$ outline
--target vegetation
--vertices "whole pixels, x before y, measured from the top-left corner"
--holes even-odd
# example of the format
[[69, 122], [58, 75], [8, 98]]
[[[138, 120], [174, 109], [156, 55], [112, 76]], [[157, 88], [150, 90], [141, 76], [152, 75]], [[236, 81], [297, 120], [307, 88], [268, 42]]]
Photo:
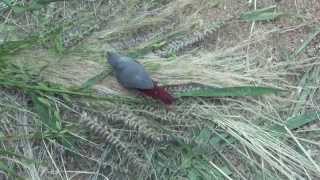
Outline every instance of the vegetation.
[[[233, 1], [229, 0], [162, 0], [85, 1], [37, 0], [1, 0], [0, 8], [0, 179], [158, 179], [193, 179], [320, 179], [319, 123], [320, 47], [319, 14], [316, 8], [320, 3], [316, 0], [293, 3], [289, 0], [276, 1], [268, 0]], [[135, 58], [142, 63], [156, 80], [176, 97], [175, 106], [168, 108], [158, 102], [140, 96], [124, 89], [117, 83], [105, 58], [105, 51], [116, 51]]]

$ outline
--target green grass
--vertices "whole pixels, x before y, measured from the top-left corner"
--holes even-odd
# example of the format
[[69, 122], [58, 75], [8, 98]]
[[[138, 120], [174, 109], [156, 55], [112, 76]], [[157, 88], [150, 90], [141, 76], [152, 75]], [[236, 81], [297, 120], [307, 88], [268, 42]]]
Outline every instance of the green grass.
[[260, 9], [247, 12], [241, 14], [240, 19], [248, 21], [267, 21], [274, 20], [279, 17], [283, 15], [285, 15], [284, 14], [280, 12], [276, 12], [276, 6], [272, 6], [268, 7]]
[[[0, 38], [0, 150], [0, 179], [3, 175], [9, 179], [188, 179], [196, 180], [211, 179], [316, 179], [320, 177], [319, 158], [319, 131], [317, 127], [319, 122], [319, 64], [316, 60], [320, 57], [315, 45], [319, 38], [319, 30], [311, 22], [313, 18], [297, 10], [301, 8], [312, 13], [313, 3], [301, 4], [294, 8], [285, 2], [276, 6], [267, 1], [252, 1], [253, 8], [246, 2], [233, 2], [225, 0], [209, 1], [178, 1], [132, 0], [112, 1], [20, 1], [16, 3], [5, 1], [8, 7], [0, 12], [0, 27], [7, 38]], [[106, 63], [105, 52], [112, 50], [137, 58], [158, 82], [176, 96], [175, 105], [169, 110], [160, 103], [128, 91], [119, 86]], [[314, 48], [314, 58], [304, 52]], [[292, 35], [296, 39], [302, 38], [304, 42], [291, 42]], [[294, 19], [295, 13], [302, 19]], [[300, 27], [306, 31], [298, 31]]]

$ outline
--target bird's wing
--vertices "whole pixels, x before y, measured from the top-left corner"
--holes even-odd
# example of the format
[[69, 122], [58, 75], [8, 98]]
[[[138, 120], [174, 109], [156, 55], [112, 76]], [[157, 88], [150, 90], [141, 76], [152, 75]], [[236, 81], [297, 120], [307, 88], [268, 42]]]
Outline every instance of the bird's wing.
[[150, 76], [145, 70], [142, 65], [135, 63], [131, 64], [126, 68], [122, 69], [121, 71], [116, 74], [118, 80], [122, 85], [123, 86], [127, 88], [144, 89], [152, 89], [154, 86], [154, 84]]

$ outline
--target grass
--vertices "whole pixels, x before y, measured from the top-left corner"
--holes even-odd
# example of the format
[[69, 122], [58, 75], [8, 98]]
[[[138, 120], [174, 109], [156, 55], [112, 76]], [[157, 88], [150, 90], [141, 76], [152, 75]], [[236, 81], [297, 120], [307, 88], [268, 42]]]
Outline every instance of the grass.
[[[314, 4], [320, 4], [316, 0], [292, 5], [290, 0], [277, 3], [268, 0], [241, 2], [227, 0], [205, 1], [177, 0], [173, 1], [137, 0], [113, 1], [6, 1], [6, 6], [0, 6], [0, 143], [0, 179], [213, 179], [316, 179], [320, 177], [319, 150], [319, 63], [319, 33]], [[177, 97], [174, 107], [169, 111], [162, 105], [155, 101], [137, 96], [119, 86], [106, 62], [105, 52], [112, 50], [137, 58], [157, 81]]]

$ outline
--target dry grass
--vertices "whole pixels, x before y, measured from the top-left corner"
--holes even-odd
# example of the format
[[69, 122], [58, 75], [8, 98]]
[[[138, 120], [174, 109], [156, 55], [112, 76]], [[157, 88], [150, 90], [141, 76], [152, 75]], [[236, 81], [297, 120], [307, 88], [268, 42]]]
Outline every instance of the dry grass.
[[[319, 117], [320, 53], [318, 29], [320, 4], [317, 0], [295, 1], [284, 0], [276, 2], [270, 0], [234, 1], [228, 0], [206, 1], [179, 0], [164, 2], [131, 0], [111, 1], [69, 1], [49, 3], [39, 10], [17, 13], [15, 8], [0, 9], [0, 42], [5, 44], [9, 41], [25, 39], [33, 35], [40, 37], [31, 47], [27, 44], [20, 50], [8, 55], [6, 51], [0, 51], [0, 60], [16, 66], [7, 66], [0, 64], [2, 81], [13, 80], [22, 86], [35, 84], [38, 88], [52, 88], [61, 92], [91, 93], [90, 99], [80, 96], [71, 96], [43, 91], [21, 90], [6, 86], [2, 87], [0, 94], [0, 160], [0, 179], [85, 179], [316, 179], [320, 177], [319, 148]], [[137, 58], [160, 84], [200, 83], [217, 87], [248, 86], [265, 86], [287, 90], [281, 93], [257, 97], [191, 98], [178, 99], [174, 108], [169, 112], [158, 103], [140, 98], [120, 87], [112, 75], [110, 67], [106, 63], [105, 52], [109, 50], [115, 50]], [[274, 5], [285, 15], [272, 21], [244, 21], [239, 18], [241, 13]], [[91, 91], [80, 91], [79, 87], [105, 72], [107, 77], [92, 84]], [[29, 3], [20, 1], [16, 3]]]

